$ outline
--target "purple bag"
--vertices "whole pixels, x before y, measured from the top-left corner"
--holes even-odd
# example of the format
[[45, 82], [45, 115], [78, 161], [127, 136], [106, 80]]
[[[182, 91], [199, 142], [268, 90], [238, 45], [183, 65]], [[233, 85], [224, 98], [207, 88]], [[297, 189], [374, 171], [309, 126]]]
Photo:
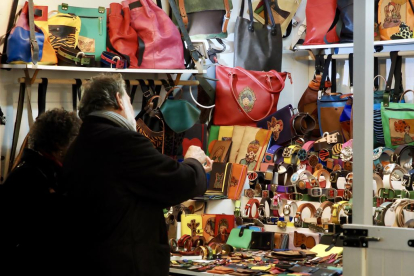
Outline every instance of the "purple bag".
[[283, 145], [288, 143], [292, 140], [297, 138], [292, 129], [291, 122], [293, 118], [294, 114], [293, 113], [293, 109], [292, 105], [287, 105], [257, 123], [257, 127], [263, 128], [264, 129], [268, 129], [272, 131], [272, 137], [269, 146], [277, 144], [278, 145]]

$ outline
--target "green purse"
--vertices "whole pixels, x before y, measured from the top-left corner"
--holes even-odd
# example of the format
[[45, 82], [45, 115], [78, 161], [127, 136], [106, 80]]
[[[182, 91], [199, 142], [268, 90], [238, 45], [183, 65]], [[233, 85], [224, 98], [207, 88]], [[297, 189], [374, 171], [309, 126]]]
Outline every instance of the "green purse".
[[[163, 103], [160, 108], [162, 114], [165, 122], [175, 133], [180, 133], [185, 131], [191, 128], [198, 121], [201, 111], [187, 101], [179, 99], [169, 98], [172, 93], [174, 88], [167, 92], [167, 94]], [[181, 90], [181, 96], [182, 94], [182, 88]]]
[[253, 230], [249, 229], [249, 225], [244, 227], [238, 228], [233, 228], [231, 231], [227, 241], [227, 244], [237, 248], [242, 248], [247, 249], [251, 246], [250, 245], [252, 238], [252, 234]]
[[107, 16], [105, 7], [91, 8], [85, 8], [69, 6], [68, 4], [62, 2], [62, 5], [59, 5], [58, 9], [60, 13], [69, 13], [77, 15], [81, 20], [81, 27], [79, 37], [78, 46], [80, 50], [86, 54], [90, 54], [95, 55], [95, 60], [99, 62], [102, 52], [106, 51], [107, 31]]
[[[406, 144], [409, 145], [414, 145], [414, 104], [406, 103], [389, 103], [389, 92], [386, 91], [384, 94], [384, 99], [381, 105], [381, 118], [383, 126], [384, 132], [384, 138], [386, 146], [394, 149], [400, 145]], [[408, 90], [401, 95], [400, 100], [403, 99], [405, 93], [414, 91]]]

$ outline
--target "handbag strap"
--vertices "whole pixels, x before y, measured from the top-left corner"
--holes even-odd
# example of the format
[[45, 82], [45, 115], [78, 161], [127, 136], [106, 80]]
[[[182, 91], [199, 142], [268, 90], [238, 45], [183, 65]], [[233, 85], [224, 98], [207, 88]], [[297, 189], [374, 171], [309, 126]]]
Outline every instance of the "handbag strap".
[[337, 90], [336, 78], [337, 72], [337, 63], [336, 59], [332, 59], [331, 62], [331, 93], [335, 93]]
[[348, 62], [349, 68], [349, 77], [350, 87], [351, 95], [353, 92], [353, 53], [350, 53], [349, 56], [349, 64]]
[[[385, 92], [383, 96], [383, 103], [385, 107], [389, 107], [389, 101], [398, 102], [399, 98], [400, 98], [400, 94], [403, 90], [402, 83], [402, 74], [401, 70], [402, 66], [402, 59], [403, 58], [398, 55], [398, 51], [392, 51], [391, 53], [390, 51], [391, 61], [391, 65], [390, 70], [387, 81]], [[394, 89], [393, 93], [391, 93], [391, 88], [393, 77], [395, 78]]]
[[327, 44], [333, 44], [327, 40], [327, 36], [330, 31], [336, 26], [338, 22], [340, 17], [340, 13], [341, 13], [338, 7], [337, 7], [335, 12], [335, 16], [332, 23], [330, 27], [326, 33], [324, 37], [324, 42]]
[[404, 99], [404, 95], [409, 92], [412, 92], [414, 95], [414, 90], [409, 90], [411, 89], [407, 90], [402, 93], [400, 98], [399, 101], [400, 102]]
[[75, 112], [77, 112], [77, 103], [78, 99], [80, 102], [81, 98], [81, 92], [82, 80], [80, 79], [75, 79], [76, 82], [77, 83], [72, 85], [72, 92], [73, 110]]
[[29, 21], [30, 39], [31, 51], [32, 59], [32, 63], [36, 65], [38, 63], [39, 59], [39, 46], [35, 36], [35, 32], [34, 13], [34, 5], [33, 0], [28, 0], [28, 17]]
[[45, 112], [46, 102], [46, 95], [48, 84], [48, 79], [46, 78], [42, 78], [42, 82], [38, 85], [38, 117]]
[[[271, 8], [269, 2], [269, 0], [263, 0], [265, 4], [264, 8], [266, 13], [266, 10], [271, 21], [271, 32], [272, 36], [277, 34], [276, 25]], [[250, 32], [254, 32], [254, 28], [253, 24], [254, 22], [253, 15], [253, 11], [252, 4], [251, 0], [247, 0], [248, 2], [248, 10], [250, 22], [249, 23], [248, 29]], [[242, 0], [241, 6], [239, 14], [239, 17], [243, 17], [244, 5], [245, 0]], [[267, 27], [268, 21], [267, 16], [265, 16], [265, 24]]]
[[374, 57], [374, 87], [376, 92], [379, 88], [379, 79], [376, 77], [379, 76], [379, 59], [378, 57]]
[[327, 78], [329, 70], [329, 66], [331, 62], [332, 58], [332, 54], [329, 54], [325, 62], [322, 78], [321, 79], [319, 91], [324, 91], [325, 89], [325, 82]]

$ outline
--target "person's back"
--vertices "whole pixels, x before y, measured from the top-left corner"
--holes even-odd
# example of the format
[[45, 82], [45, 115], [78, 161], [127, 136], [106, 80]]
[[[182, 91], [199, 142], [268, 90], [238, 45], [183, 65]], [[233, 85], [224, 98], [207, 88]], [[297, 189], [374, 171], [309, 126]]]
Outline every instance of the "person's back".
[[[64, 163], [64, 175], [69, 187], [68, 195], [73, 203], [74, 227], [73, 235], [78, 242], [74, 246], [75, 265], [78, 274], [91, 275], [168, 275], [169, 263], [169, 250], [167, 240], [167, 231], [162, 209], [179, 203], [191, 197], [205, 193], [206, 187], [205, 170], [198, 160], [189, 157], [181, 164], [157, 151], [148, 139], [135, 131], [133, 111], [127, 114], [120, 112], [122, 116], [116, 113], [125, 109], [124, 105], [130, 104], [127, 93], [120, 95], [117, 91], [125, 92], [123, 86], [123, 79], [105, 76], [99, 76], [85, 90], [80, 107], [80, 116], [84, 120], [79, 135], [69, 150]], [[108, 104], [99, 110], [88, 110], [89, 103], [94, 102], [94, 107], [101, 91], [107, 89], [114, 83], [120, 83], [116, 90], [103, 92], [112, 95], [119, 109]]]

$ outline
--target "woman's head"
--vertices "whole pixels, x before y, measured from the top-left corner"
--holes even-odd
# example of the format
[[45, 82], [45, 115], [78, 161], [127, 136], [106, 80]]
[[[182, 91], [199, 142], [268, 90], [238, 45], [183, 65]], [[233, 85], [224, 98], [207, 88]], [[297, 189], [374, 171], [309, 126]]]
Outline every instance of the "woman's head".
[[63, 109], [57, 109], [57, 108], [45, 112], [37, 118], [29, 133], [29, 148], [34, 150], [51, 154], [56, 156], [56, 154], [63, 159], [64, 154], [71, 143], [79, 133], [79, 129], [81, 125], [81, 121], [74, 112], [69, 112]]

